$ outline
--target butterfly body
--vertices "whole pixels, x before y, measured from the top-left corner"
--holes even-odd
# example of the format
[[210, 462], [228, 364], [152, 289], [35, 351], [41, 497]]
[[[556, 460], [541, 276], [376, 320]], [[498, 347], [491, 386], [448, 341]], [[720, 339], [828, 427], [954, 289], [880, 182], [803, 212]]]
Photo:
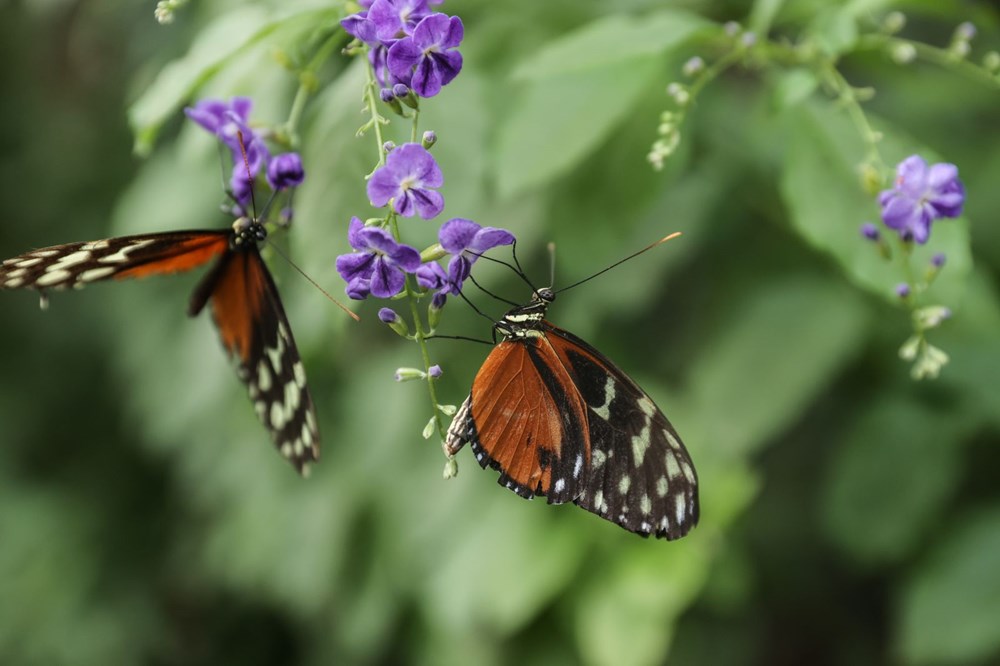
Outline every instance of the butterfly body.
[[688, 452], [665, 415], [636, 383], [591, 345], [546, 320], [546, 312], [556, 294], [550, 289], [538, 289], [529, 304], [511, 309], [494, 325], [494, 334], [502, 337], [477, 374], [470, 394], [455, 416], [447, 434], [446, 449], [452, 456], [468, 442], [481, 466], [500, 471], [499, 483], [525, 498], [544, 495], [550, 503], [574, 503], [639, 535], [673, 539], [682, 537], [697, 523], [699, 512], [696, 474]]
[[144, 234], [54, 246], [28, 252], [0, 263], [0, 288], [47, 290], [80, 289], [91, 282], [184, 272], [215, 261], [193, 292], [187, 311], [194, 317], [209, 303], [226, 353], [235, 363], [239, 377], [246, 386], [256, 413], [282, 454], [300, 471], [319, 456], [319, 435], [313, 403], [306, 384], [304, 370], [275, 284], [261, 256], [258, 245], [266, 239], [266, 230], [258, 220], [240, 216], [229, 229], [179, 231]]

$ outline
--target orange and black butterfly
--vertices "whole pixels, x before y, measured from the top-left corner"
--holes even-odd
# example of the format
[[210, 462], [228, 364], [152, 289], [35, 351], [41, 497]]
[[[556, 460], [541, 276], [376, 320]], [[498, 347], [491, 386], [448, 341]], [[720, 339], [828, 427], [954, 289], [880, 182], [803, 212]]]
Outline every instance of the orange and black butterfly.
[[574, 503], [634, 533], [673, 540], [684, 536], [699, 522], [697, 477], [691, 458], [673, 426], [649, 396], [615, 364], [588, 343], [545, 320], [546, 313], [556, 294], [551, 288], [535, 289], [530, 304], [510, 309], [493, 327], [503, 340], [494, 347], [474, 379], [470, 394], [456, 414], [447, 433], [445, 448], [453, 456], [468, 442], [481, 466], [500, 471], [499, 483], [525, 498], [546, 496], [549, 504]]
[[306, 381], [305, 373], [276, 287], [257, 246], [266, 239], [267, 232], [261, 222], [245, 216], [237, 219], [231, 229], [178, 231], [127, 236], [90, 242], [79, 242], [38, 249], [0, 263], [0, 289], [26, 288], [40, 291], [80, 288], [92, 282], [177, 273], [215, 262], [198, 285], [189, 301], [188, 314], [195, 317], [209, 302], [225, 350], [236, 365], [239, 378], [246, 384], [255, 411], [281, 453], [302, 473], [307, 464], [318, 459], [320, 439], [314, 407]]

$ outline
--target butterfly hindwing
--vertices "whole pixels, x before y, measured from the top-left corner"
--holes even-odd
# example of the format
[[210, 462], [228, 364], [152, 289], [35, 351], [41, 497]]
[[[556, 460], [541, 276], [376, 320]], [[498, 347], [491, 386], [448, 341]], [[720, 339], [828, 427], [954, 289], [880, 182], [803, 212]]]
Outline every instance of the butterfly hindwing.
[[225, 349], [236, 365], [239, 377], [246, 385], [257, 416], [268, 431], [280, 452], [301, 472], [309, 462], [317, 461], [319, 453], [319, 431], [314, 407], [306, 381], [305, 372], [274, 282], [256, 247], [252, 246], [224, 256], [195, 292], [192, 302], [192, 308], [196, 305], [200, 293], [209, 293], [212, 314]]
[[230, 232], [213, 230], [146, 234], [52, 246], [32, 251], [4, 261], [0, 265], [0, 288], [32, 288], [37, 290], [79, 288], [91, 282], [114, 278], [143, 277], [147, 275], [174, 273], [189, 270], [202, 265], [227, 251]]
[[597, 350], [573, 334], [546, 323], [547, 336], [569, 367], [582, 397], [587, 403], [591, 453], [585, 492], [573, 500], [581, 507], [615, 522], [630, 531], [670, 539], [681, 538], [698, 522], [699, 512], [696, 472], [689, 455], [672, 425], [652, 399], [629, 377]]

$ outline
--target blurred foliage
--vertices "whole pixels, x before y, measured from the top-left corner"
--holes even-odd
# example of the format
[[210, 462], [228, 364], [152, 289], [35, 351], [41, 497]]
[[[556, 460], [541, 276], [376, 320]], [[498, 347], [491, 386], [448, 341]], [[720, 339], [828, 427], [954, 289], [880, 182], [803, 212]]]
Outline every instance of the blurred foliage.
[[[439, 448], [420, 437], [428, 399], [419, 385], [392, 382], [395, 367], [414, 364], [414, 351], [377, 322], [375, 303], [364, 303], [355, 325], [280, 261], [271, 261], [310, 376], [325, 435], [322, 461], [305, 482], [272, 450], [223, 356], [209, 321], [182, 316], [195, 275], [58, 294], [43, 314], [29, 294], [3, 292], [0, 362], [0, 663], [478, 664], [986, 664], [1000, 660], [1000, 496], [995, 477], [1000, 465], [1000, 225], [998, 90], [946, 66], [894, 63], [884, 51], [856, 48], [858, 32], [895, 8], [908, 14], [904, 37], [945, 46], [959, 21], [975, 22], [974, 57], [1000, 45], [1000, 15], [991, 2], [733, 1], [449, 0], [441, 9], [463, 17], [465, 70], [439, 97], [425, 103], [421, 126], [437, 130], [448, 215], [513, 229], [531, 275], [547, 276], [546, 241], [558, 242], [558, 281], [567, 284], [673, 230], [685, 236], [561, 298], [551, 317], [608, 353], [653, 395], [683, 435], [700, 470], [702, 525], [675, 544], [641, 540], [576, 508], [520, 501], [462, 454], [458, 478], [444, 482]], [[279, 61], [304, 61], [331, 35], [344, 7], [320, 0], [190, 2], [169, 27], [155, 24], [149, 2], [52, 0], [0, 5], [2, 198], [8, 208], [0, 233], [0, 257], [44, 245], [141, 231], [222, 225], [218, 151], [201, 131], [182, 121], [181, 107], [204, 96], [252, 95], [255, 117], [277, 123], [286, 116], [298, 83]], [[736, 67], [703, 90], [662, 173], [644, 160], [682, 63], [707, 49], [729, 19], [781, 36], [811, 35], [853, 85], [877, 89], [863, 108], [885, 138], [880, 146], [888, 165], [913, 152], [958, 164], [969, 194], [965, 219], [937, 223], [932, 243], [950, 259], [933, 289], [956, 310], [934, 340], [953, 357], [937, 382], [914, 383], [896, 353], [909, 328], [908, 314], [892, 302], [893, 274], [858, 236], [858, 225], [879, 213], [856, 174], [864, 149], [842, 110], [805, 71]], [[363, 71], [335, 53], [316, 73], [320, 86], [298, 128], [309, 178], [298, 196], [294, 231], [274, 237], [319, 284], [340, 290], [332, 259], [347, 250], [346, 221], [369, 213], [363, 178], [373, 165], [372, 142], [356, 139]], [[434, 344], [445, 400], [460, 403], [485, 352], [480, 345], [442, 341]], [[453, 301], [442, 332], [485, 338], [484, 322]], [[479, 263], [480, 280], [519, 301], [524, 287], [505, 270]], [[408, 222], [407, 242], [433, 243], [436, 226]]]

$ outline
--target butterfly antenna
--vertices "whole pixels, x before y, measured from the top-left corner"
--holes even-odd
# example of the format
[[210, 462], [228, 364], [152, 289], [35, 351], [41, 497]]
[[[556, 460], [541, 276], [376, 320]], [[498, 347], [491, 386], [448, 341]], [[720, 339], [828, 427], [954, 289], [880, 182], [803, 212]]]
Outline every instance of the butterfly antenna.
[[499, 296], [482, 286], [474, 277], [470, 272], [468, 277], [476, 287], [486, 294], [494, 299], [515, 307], [519, 305], [519, 304]]
[[424, 340], [441, 339], [447, 339], [460, 340], [485, 344], [493, 346], [495, 342], [465, 336], [443, 335], [436, 335], [427, 336]]
[[681, 232], [674, 232], [656, 241], [636, 252], [583, 279], [568, 286], [555, 291], [556, 294], [570, 289], [589, 281], [618, 266], [623, 263], [632, 259], [668, 241], [681, 235]]
[[548, 251], [550, 256], [550, 278], [549, 285], [552, 286], [555, 284], [555, 257], [556, 259], [555, 249], [556, 247], [554, 242], [549, 242], [547, 246]]
[[[517, 261], [513, 246], [512, 247], [512, 255], [514, 259], [514, 265], [502, 260], [479, 253], [472, 252], [471, 250], [467, 250], [470, 254], [504, 266], [508, 268], [513, 272], [524, 282], [531, 288], [533, 292], [538, 291], [527, 277]], [[511, 302], [504, 299], [498, 299], [509, 303]]]
[[496, 320], [491, 317], [483, 312], [466, 296], [462, 290], [458, 290], [458, 295], [479, 315], [485, 318], [495, 325], [497, 323]]
[[250, 168], [242, 130], [237, 129], [237, 137], [247, 177], [247, 181], [249, 188], [254, 220], [258, 219], [255, 201], [253, 183], [253, 179]]
[[311, 284], [317, 289], [329, 300], [341, 309], [356, 321], [360, 322], [360, 317], [331, 295], [305, 272], [300, 268], [274, 243], [267, 244]]

